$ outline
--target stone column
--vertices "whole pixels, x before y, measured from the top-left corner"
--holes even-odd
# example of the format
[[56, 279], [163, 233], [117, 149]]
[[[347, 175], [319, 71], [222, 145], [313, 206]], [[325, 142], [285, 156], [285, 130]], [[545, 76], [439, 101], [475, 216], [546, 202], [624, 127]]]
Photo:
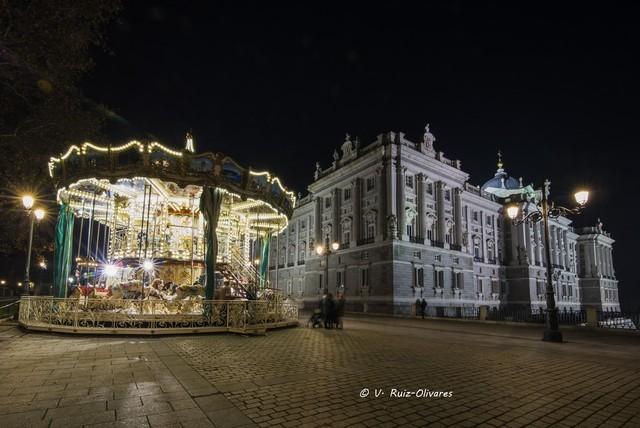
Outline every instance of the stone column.
[[361, 239], [362, 233], [362, 224], [361, 201], [361, 179], [358, 177], [351, 181], [352, 195], [353, 228], [352, 232], [353, 236], [352, 242], [349, 246], [354, 247], [357, 245], [357, 241]]
[[385, 216], [387, 194], [386, 189], [386, 183], [385, 170], [384, 165], [376, 169], [376, 188], [378, 192], [378, 205], [377, 203], [378, 210], [375, 239], [376, 242], [384, 240], [386, 235], [386, 214]]
[[454, 188], [454, 222], [455, 234], [453, 238], [456, 245], [462, 246], [463, 241], [462, 237], [463, 237], [462, 210], [462, 204], [461, 200], [462, 188]]
[[425, 175], [421, 173], [416, 175], [417, 206], [417, 236], [423, 239], [426, 239], [426, 212], [425, 189]]
[[436, 183], [436, 209], [437, 215], [436, 240], [442, 243], [445, 241], [445, 216], [444, 195], [445, 185], [441, 180]]
[[[486, 264], [487, 260], [487, 254], [486, 241], [487, 239], [485, 227], [486, 223], [485, 215], [483, 211], [480, 211], [479, 214], [480, 218], [481, 236], [481, 244], [482, 252], [481, 257]], [[516, 231], [517, 231], [519, 235], [519, 227], [516, 227]], [[516, 239], [520, 242], [519, 236]]]
[[[397, 195], [395, 173], [396, 166], [392, 160], [393, 148], [395, 146], [389, 146], [388, 149], [390, 154], [385, 161], [386, 165], [385, 171], [386, 193], [386, 210], [384, 218], [384, 234], [387, 235], [387, 218], [392, 215], [397, 216], [397, 204], [395, 203], [396, 193]], [[395, 236], [387, 236], [387, 239], [396, 239], [397, 235]]]
[[[397, 195], [396, 201], [397, 205], [397, 217], [398, 239], [403, 240], [407, 240], [406, 228], [405, 226], [406, 222], [405, 207], [405, 180], [406, 168], [402, 166], [396, 167]], [[400, 155], [397, 157], [400, 158]]]
[[341, 189], [336, 187], [333, 191], [333, 199], [332, 203], [333, 207], [333, 222], [332, 235], [333, 242], [341, 242], [341, 226], [340, 222], [341, 214], [340, 216], [341, 193]]
[[316, 194], [315, 203], [315, 211], [314, 234], [314, 240], [315, 246], [323, 244], [322, 229], [322, 207], [323, 199]]

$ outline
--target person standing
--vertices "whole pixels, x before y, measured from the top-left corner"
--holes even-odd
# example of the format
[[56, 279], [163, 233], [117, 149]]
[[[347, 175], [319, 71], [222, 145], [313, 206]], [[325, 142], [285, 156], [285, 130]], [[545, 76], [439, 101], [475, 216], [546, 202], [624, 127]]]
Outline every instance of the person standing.
[[427, 306], [427, 303], [425, 299], [423, 298], [420, 304], [421, 312], [420, 310], [422, 319], [424, 319]]
[[415, 303], [415, 316], [419, 316], [421, 312], [421, 302], [419, 298], [418, 298]]
[[328, 329], [332, 328], [335, 321], [335, 302], [331, 293], [326, 295], [325, 304], [326, 309], [324, 323], [324, 328]]

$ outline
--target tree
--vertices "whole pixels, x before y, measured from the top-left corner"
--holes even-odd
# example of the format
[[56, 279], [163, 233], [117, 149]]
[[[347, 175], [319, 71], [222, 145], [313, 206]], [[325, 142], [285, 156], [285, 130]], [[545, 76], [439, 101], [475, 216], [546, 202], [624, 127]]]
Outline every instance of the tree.
[[107, 24], [120, 9], [120, 0], [0, 0], [0, 101], [0, 188], [3, 218], [0, 222], [0, 253], [9, 253], [24, 247], [25, 236], [15, 232], [26, 230], [26, 216], [22, 215], [17, 195], [29, 191], [51, 202], [50, 213], [55, 217], [54, 203], [55, 196], [47, 169], [48, 158], [51, 154], [58, 153], [71, 143], [88, 140], [100, 141], [104, 139], [100, 132], [105, 117], [100, 107], [83, 96], [76, 86], [94, 65], [90, 53], [92, 46], [104, 47], [104, 32]]

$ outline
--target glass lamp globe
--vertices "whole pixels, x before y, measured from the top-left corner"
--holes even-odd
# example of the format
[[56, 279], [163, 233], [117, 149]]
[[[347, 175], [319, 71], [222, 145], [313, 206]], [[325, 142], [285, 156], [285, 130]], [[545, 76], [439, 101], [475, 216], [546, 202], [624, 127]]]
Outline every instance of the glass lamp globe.
[[583, 190], [577, 192], [573, 195], [577, 203], [581, 206], [585, 205], [588, 201], [589, 195], [589, 191]]
[[332, 249], [335, 251], [339, 249], [340, 245], [338, 242], [333, 242], [331, 245]]
[[35, 210], [34, 209], [34, 214], [37, 220], [39, 221], [43, 219], [45, 215], [45, 211], [43, 209], [39, 208]]
[[33, 196], [29, 195], [24, 195], [22, 198], [22, 202], [25, 209], [30, 209], [32, 208], [34, 204], [34, 200]]
[[324, 247], [322, 245], [318, 245], [316, 248], [316, 252], [318, 255], [322, 255], [324, 252]]
[[507, 214], [510, 219], [513, 220], [518, 216], [519, 211], [519, 207], [516, 205], [511, 205], [507, 207]]

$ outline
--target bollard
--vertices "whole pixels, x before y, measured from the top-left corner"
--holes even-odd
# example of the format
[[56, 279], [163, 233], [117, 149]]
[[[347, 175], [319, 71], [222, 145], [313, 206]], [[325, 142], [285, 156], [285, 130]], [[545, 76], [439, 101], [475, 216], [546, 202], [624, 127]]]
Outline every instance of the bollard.
[[480, 306], [479, 309], [479, 320], [481, 321], [485, 321], [487, 317], [488, 307], [486, 306]]
[[598, 311], [597, 307], [593, 306], [590, 306], [586, 307], [586, 314], [587, 326], [591, 328], [595, 328], [598, 327]]

